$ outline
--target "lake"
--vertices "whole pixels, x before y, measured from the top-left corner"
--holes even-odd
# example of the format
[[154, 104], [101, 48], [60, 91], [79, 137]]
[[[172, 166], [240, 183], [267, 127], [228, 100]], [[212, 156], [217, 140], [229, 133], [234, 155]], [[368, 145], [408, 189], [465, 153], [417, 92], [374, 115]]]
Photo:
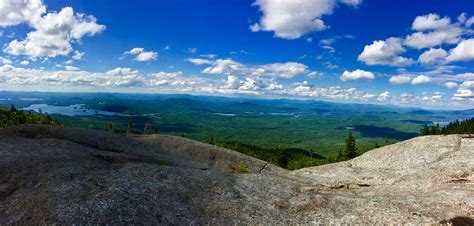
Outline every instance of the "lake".
[[87, 109], [84, 104], [77, 104], [66, 106], [59, 106], [44, 104], [33, 104], [28, 107], [22, 108], [22, 110], [31, 111], [33, 111], [44, 114], [59, 114], [69, 116], [93, 115], [113, 115], [117, 114], [115, 112], [103, 111], [91, 109]]

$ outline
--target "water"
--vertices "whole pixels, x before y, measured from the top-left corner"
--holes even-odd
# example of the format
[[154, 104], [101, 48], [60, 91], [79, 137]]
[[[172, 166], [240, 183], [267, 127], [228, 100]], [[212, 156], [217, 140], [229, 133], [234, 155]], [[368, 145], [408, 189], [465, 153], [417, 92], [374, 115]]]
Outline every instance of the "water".
[[213, 113], [214, 115], [225, 116], [233, 117], [237, 114], [229, 113]]
[[77, 104], [66, 106], [59, 106], [44, 104], [33, 104], [28, 107], [22, 108], [22, 110], [31, 110], [39, 113], [52, 114], [59, 114], [67, 116], [96, 115], [114, 115], [117, 113], [113, 112], [96, 110], [92, 109], [88, 109], [82, 104]]

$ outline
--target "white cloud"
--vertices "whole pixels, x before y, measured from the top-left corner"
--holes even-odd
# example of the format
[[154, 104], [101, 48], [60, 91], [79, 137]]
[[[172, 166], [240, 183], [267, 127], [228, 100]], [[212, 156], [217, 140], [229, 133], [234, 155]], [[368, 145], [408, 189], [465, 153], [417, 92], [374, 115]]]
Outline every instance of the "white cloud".
[[416, 77], [411, 81], [412, 86], [413, 85], [417, 85], [421, 84], [428, 83], [432, 82], [432, 78], [428, 76], [424, 75], [420, 75]]
[[470, 17], [469, 19], [467, 19], [465, 23], [466, 27], [468, 27], [468, 28], [472, 26], [474, 23], [474, 16]]
[[189, 58], [185, 60], [189, 62], [190, 62], [196, 65], [209, 65], [214, 63], [210, 60], [197, 58]]
[[452, 89], [458, 86], [459, 85], [455, 82], [448, 82], [444, 83], [444, 86], [449, 89]]
[[[461, 40], [460, 36], [463, 34], [463, 30], [460, 25], [460, 22], [455, 23], [451, 23], [451, 19], [449, 17], [445, 17], [441, 18], [438, 14], [429, 14], [425, 15], [416, 17], [412, 25], [412, 30], [419, 31], [409, 35], [405, 38], [405, 45], [414, 48], [418, 49], [429, 48], [443, 44], [456, 44]], [[463, 13], [458, 18], [458, 20], [463, 20]]]
[[229, 58], [227, 59], [221, 59], [211, 60], [195, 58], [190, 58], [186, 60], [196, 65], [211, 65], [204, 69], [201, 73], [212, 74], [235, 75], [243, 75], [255, 77], [265, 76], [285, 78], [292, 78], [298, 75], [309, 75], [314, 76], [313, 71], [310, 71], [306, 65], [300, 63], [294, 62], [277, 63], [258, 65], [245, 65], [235, 61]]
[[134, 60], [137, 61], [142, 62], [156, 60], [158, 56], [158, 54], [157, 52], [149, 51], [145, 51], [145, 49], [143, 48], [132, 48], [131, 50], [124, 52], [124, 55], [135, 55], [135, 56]]
[[433, 65], [442, 64], [446, 62], [446, 58], [448, 54], [445, 50], [441, 48], [435, 49], [431, 48], [423, 53], [419, 56], [418, 61], [419, 62], [423, 64], [429, 65]]
[[426, 33], [422, 32], [417, 32], [407, 36], [404, 43], [408, 46], [414, 48], [418, 49], [429, 48], [440, 45], [445, 43], [450, 44], [456, 44], [461, 40], [460, 37], [462, 33], [462, 28], [455, 26], [444, 28]]
[[391, 76], [389, 80], [390, 83], [393, 84], [406, 84], [411, 82], [411, 77], [407, 75], [399, 75], [397, 76]]
[[79, 68], [74, 66], [67, 65], [66, 67], [65, 65], [65, 69], [69, 71], [74, 71], [79, 70]]
[[473, 60], [474, 58], [474, 39], [468, 39], [461, 42], [454, 48], [450, 50], [450, 54], [447, 58], [448, 61], [464, 61]]
[[12, 61], [9, 59], [2, 57], [0, 57], [0, 60], [2, 60], [2, 62], [4, 65], [8, 65], [12, 64]]
[[399, 55], [407, 50], [402, 46], [401, 39], [397, 38], [389, 38], [383, 42], [383, 40], [375, 41], [370, 45], [366, 45], [362, 53], [358, 56], [358, 60], [363, 62], [368, 65], [385, 65], [398, 67], [399, 66], [406, 66], [411, 64], [414, 62], [412, 59], [399, 56]]
[[359, 5], [362, 2], [358, 0], [344, 0], [340, 1], [332, 0], [307, 0], [293, 1], [271, 0], [256, 0], [254, 5], [258, 6], [263, 14], [259, 23], [255, 23], [249, 27], [253, 32], [262, 31], [273, 31], [276, 38], [277, 37], [287, 39], [296, 39], [311, 32], [325, 30], [327, 27], [322, 19], [321, 19], [323, 15], [331, 15], [335, 6], [339, 2], [353, 6]]
[[28, 60], [24, 60], [20, 62], [21, 65], [25, 65], [25, 66], [29, 64], [29, 61]]
[[199, 56], [207, 58], [212, 59], [216, 58], [218, 56], [215, 54], [202, 54]]
[[453, 99], [456, 100], [474, 100], [474, 81], [464, 81], [459, 87], [455, 94], [453, 95]]
[[225, 74], [240, 73], [245, 70], [245, 67], [241, 64], [229, 58], [227, 59], [218, 59], [209, 63], [213, 66], [211, 66], [206, 68], [202, 71], [203, 73], [212, 74]]
[[[71, 42], [76, 41], [80, 41], [85, 35], [92, 36], [105, 30], [105, 26], [96, 23], [96, 18], [92, 16], [73, 12], [75, 11], [70, 7], [65, 7], [59, 12], [54, 11], [46, 14], [34, 20], [30, 20], [28, 24], [35, 29], [28, 33], [26, 38], [20, 41], [16, 39], [7, 44], [4, 48], [3, 51], [9, 54], [16, 55], [25, 55], [33, 58], [40, 57], [55, 57], [61, 55], [66, 56], [73, 50]], [[29, 4], [30, 4], [35, 1], [30, 1]]]
[[84, 55], [84, 52], [74, 51], [74, 55], [72, 57], [73, 60], [81, 60], [83, 55]]
[[367, 79], [370, 80], [374, 79], [374, 74], [371, 72], [365, 71], [358, 69], [356, 70], [351, 72], [349, 71], [344, 71], [344, 72], [340, 78], [340, 80], [344, 81], [351, 80]]
[[378, 101], [383, 102], [387, 101], [390, 97], [390, 92], [386, 91], [384, 92], [379, 94], [377, 98]]
[[198, 49], [197, 51], [197, 48], [188, 48], [188, 50], [187, 48], [188, 52], [193, 53], [197, 53]]
[[449, 26], [451, 23], [451, 21], [449, 17], [440, 18], [440, 16], [436, 14], [427, 14], [429, 15], [417, 16], [413, 22], [412, 27], [413, 30], [422, 31], [426, 30], [430, 30], [442, 28]]
[[0, 6], [0, 26], [11, 26], [19, 24], [26, 22], [30, 23], [34, 23], [36, 21], [46, 12], [46, 8], [43, 4], [41, 0], [20, 0], [22, 1], [14, 0], [2, 0]]

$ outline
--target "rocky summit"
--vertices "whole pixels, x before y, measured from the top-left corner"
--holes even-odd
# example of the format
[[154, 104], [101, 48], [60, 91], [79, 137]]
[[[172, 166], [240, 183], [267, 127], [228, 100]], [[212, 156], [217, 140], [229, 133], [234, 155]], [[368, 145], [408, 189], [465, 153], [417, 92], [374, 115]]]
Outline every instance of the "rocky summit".
[[466, 135], [424, 136], [373, 150], [349, 161], [292, 171], [288, 171], [260, 160], [229, 150], [180, 137], [157, 135], [122, 136], [100, 131], [57, 126], [21, 125], [0, 130], [0, 224], [83, 223], [190, 224], [217, 224], [242, 223], [246, 224], [303, 223], [331, 224], [350, 223], [396, 223], [474, 225], [474, 137]]

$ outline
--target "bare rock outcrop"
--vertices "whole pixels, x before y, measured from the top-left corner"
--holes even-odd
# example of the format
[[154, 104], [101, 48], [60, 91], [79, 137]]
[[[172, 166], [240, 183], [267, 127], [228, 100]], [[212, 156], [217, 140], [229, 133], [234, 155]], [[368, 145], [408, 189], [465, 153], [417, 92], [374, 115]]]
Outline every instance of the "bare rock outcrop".
[[[84, 129], [34, 125], [22, 125], [0, 130], [0, 224], [67, 223], [207, 224], [240, 223], [325, 223], [426, 223], [430, 224], [449, 223], [473, 225], [474, 211], [474, 139], [459, 135], [421, 137], [370, 151], [359, 157], [349, 161], [290, 172], [257, 159], [229, 150], [179, 137], [160, 135], [135, 136], [127, 137], [103, 132]], [[232, 173], [231, 167], [245, 162], [246, 173]]]

